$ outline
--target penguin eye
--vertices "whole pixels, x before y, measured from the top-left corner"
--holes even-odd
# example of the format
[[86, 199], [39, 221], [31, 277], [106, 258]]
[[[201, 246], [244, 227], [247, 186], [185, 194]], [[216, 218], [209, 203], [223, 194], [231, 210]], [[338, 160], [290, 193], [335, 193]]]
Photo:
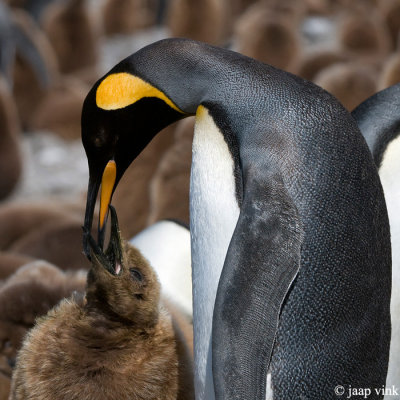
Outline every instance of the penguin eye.
[[143, 281], [143, 277], [141, 272], [139, 270], [132, 268], [129, 270], [132, 278], [133, 279], [136, 281], [142, 282]]

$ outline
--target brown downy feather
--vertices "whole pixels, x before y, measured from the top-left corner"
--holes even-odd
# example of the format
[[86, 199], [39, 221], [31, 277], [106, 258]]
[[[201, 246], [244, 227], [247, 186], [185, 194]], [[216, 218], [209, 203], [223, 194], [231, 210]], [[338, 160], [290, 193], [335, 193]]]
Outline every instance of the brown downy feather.
[[44, 130], [57, 135], [65, 139], [74, 140], [81, 138], [81, 114], [83, 102], [88, 92], [88, 86], [84, 83], [71, 77], [68, 78], [64, 77], [48, 91], [39, 104], [35, 113], [31, 121], [31, 128], [34, 130]]
[[29, 203], [5, 204], [0, 207], [0, 250], [8, 250], [15, 243], [25, 236], [39, 230], [43, 227], [49, 224], [54, 224], [57, 220], [58, 222], [74, 220], [78, 223], [82, 221], [83, 215], [78, 211], [71, 209], [67, 203], [43, 203], [33, 204]]
[[2, 281], [6, 279], [19, 268], [25, 264], [33, 260], [33, 258], [25, 255], [17, 254], [9, 252], [0, 251], [0, 289], [2, 285]]
[[176, 128], [174, 144], [166, 151], [158, 166], [151, 183], [151, 210], [148, 221], [149, 225], [163, 219], [174, 219], [189, 223], [189, 195], [190, 175], [192, 152], [192, 144], [194, 128], [194, 118], [186, 118], [178, 123]]
[[80, 69], [95, 66], [98, 60], [99, 45], [98, 42], [98, 35], [94, 22], [89, 14], [85, 0], [69, 0], [65, 2], [55, 2], [45, 10], [42, 20], [42, 26], [53, 47], [62, 73], [68, 73], [80, 70]]
[[41, 83], [31, 64], [24, 59], [23, 55], [17, 53], [16, 61], [14, 66], [13, 77], [14, 84], [13, 87], [13, 92], [22, 128], [28, 130], [31, 128], [31, 121], [41, 100], [43, 99], [52, 82], [58, 79], [58, 67], [56, 57], [53, 49], [44, 33], [40, 30], [28, 14], [22, 10], [18, 10], [13, 13], [14, 20], [30, 39], [38, 50], [45, 65], [50, 82], [47, 84]]
[[377, 74], [373, 68], [358, 63], [337, 63], [323, 70], [315, 77], [314, 82], [332, 94], [343, 104], [346, 109], [350, 111], [377, 91]]
[[340, 62], [344, 62], [348, 61], [348, 57], [340, 51], [334, 50], [324, 50], [315, 50], [306, 55], [305, 54], [300, 63], [299, 69], [297, 74], [305, 79], [312, 81], [319, 72], [328, 67], [332, 65]]
[[82, 221], [69, 220], [53, 221], [52, 222], [32, 231], [14, 243], [8, 250], [12, 252], [29, 256], [38, 259], [42, 259], [54, 264], [65, 270], [74, 270], [84, 268], [89, 268], [90, 265], [82, 251]]
[[178, 354], [175, 334], [171, 318], [160, 304], [160, 288], [155, 273], [137, 249], [125, 244], [121, 261], [114, 255], [111, 261], [98, 253], [92, 251], [92, 267], [88, 275], [86, 297], [82, 301], [73, 297], [63, 301], [44, 317], [38, 320], [37, 324], [29, 333], [19, 353], [13, 379], [10, 400], [24, 399], [91, 400], [105, 398], [122, 400], [141, 399], [185, 400], [193, 398], [193, 391], [182, 393], [178, 387], [180, 383]]
[[302, 19], [295, 15], [294, 8], [288, 3], [288, 10], [282, 4], [281, 8], [273, 7], [260, 1], [249, 8], [238, 20], [235, 27], [235, 33], [234, 40], [236, 50], [243, 54], [256, 59], [260, 61], [291, 72], [296, 71], [301, 49], [298, 31], [297, 18]]
[[171, 0], [169, 4], [167, 12], [167, 26], [172, 37], [183, 37], [201, 41], [211, 44], [222, 45], [226, 39], [226, 35], [229, 30], [228, 25], [230, 21], [229, 15], [227, 12], [227, 7], [226, 0], [205, 0], [201, 1], [195, 0]]
[[392, 48], [395, 48], [399, 46], [400, 24], [400, 2], [397, 0], [379, 0], [378, 6], [381, 12], [386, 25], [389, 31], [391, 37], [392, 43]]
[[400, 82], [400, 56], [398, 53], [394, 53], [387, 59], [386, 59], [381, 72], [379, 83], [379, 89], [382, 90], [388, 87]]
[[0, 199], [3, 199], [8, 196], [15, 187], [19, 180], [22, 169], [22, 158], [19, 146], [19, 140], [20, 128], [15, 104], [8, 87], [5, 81], [0, 76], [0, 177]]
[[389, 33], [380, 15], [373, 10], [367, 10], [358, 8], [353, 11], [343, 16], [342, 21], [338, 29], [338, 39], [342, 49], [349, 54], [360, 57], [374, 63], [379, 64], [383, 58], [389, 54], [391, 47]]
[[103, 22], [104, 26], [104, 30], [107, 35], [120, 34], [130, 34], [152, 26], [156, 24], [157, 14], [157, 8], [158, 2], [155, 0], [107, 0], [103, 8], [102, 13]]
[[7, 390], [7, 379], [10, 380], [17, 352], [21, 346], [25, 334], [34, 324], [36, 318], [45, 314], [63, 298], [68, 297], [75, 291], [84, 292], [86, 273], [81, 271], [64, 273], [56, 267], [43, 261], [36, 261], [27, 264], [20, 268], [8, 278], [0, 289], [0, 374], [3, 378], [4, 387], [3, 392]]

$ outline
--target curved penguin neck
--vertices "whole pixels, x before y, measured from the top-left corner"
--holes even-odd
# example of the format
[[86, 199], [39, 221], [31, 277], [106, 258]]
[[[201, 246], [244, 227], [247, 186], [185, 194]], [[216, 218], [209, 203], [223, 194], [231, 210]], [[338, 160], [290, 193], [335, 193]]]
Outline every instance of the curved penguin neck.
[[218, 87], [226, 80], [226, 76], [230, 60], [234, 66], [234, 59], [244, 59], [245, 57], [229, 51], [202, 43], [184, 39], [165, 39], [143, 48], [117, 65], [111, 72], [128, 71], [144, 79], [167, 95], [181, 110], [190, 115], [195, 114], [198, 106], [204, 102], [217, 100], [217, 96], [221, 97]]

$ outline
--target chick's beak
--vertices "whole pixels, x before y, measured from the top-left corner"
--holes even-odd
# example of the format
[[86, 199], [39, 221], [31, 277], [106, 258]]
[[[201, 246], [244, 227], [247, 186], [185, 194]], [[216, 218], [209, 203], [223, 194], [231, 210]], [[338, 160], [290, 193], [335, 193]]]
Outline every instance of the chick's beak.
[[102, 249], [93, 238], [89, 232], [87, 235], [88, 246], [91, 257], [93, 267], [101, 267], [105, 269], [113, 275], [119, 275], [121, 271], [123, 259], [122, 240], [120, 234], [117, 216], [115, 209], [110, 204], [111, 220], [111, 228], [110, 241], [105, 252]]

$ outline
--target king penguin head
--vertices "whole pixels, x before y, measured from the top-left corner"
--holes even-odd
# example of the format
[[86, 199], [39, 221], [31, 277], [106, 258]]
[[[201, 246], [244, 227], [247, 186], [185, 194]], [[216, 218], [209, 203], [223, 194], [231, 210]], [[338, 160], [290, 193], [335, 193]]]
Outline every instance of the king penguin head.
[[[129, 62], [123, 62], [96, 83], [87, 96], [84, 103], [82, 113], [82, 141], [87, 155], [89, 167], [89, 183], [84, 228], [84, 232], [90, 232], [92, 224], [96, 199], [101, 185], [100, 204], [99, 233], [98, 244], [103, 245], [104, 227], [111, 198], [117, 184], [130, 164], [158, 132], [171, 123], [187, 115], [167, 95], [144, 78], [134, 74], [134, 59], [131, 55]], [[90, 259], [90, 253], [87, 237], [84, 233], [84, 252]]]

